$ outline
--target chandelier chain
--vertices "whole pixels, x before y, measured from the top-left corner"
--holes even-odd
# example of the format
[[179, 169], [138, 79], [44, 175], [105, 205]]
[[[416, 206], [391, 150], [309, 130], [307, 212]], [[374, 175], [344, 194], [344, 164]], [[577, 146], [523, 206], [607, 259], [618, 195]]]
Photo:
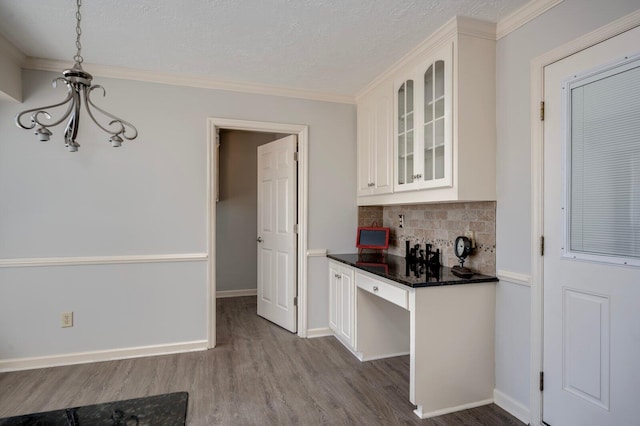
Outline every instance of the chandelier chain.
[[81, 0], [77, 0], [77, 5], [76, 18], [77, 22], [76, 29], [76, 36], [77, 34], [76, 41], [77, 52], [74, 58], [75, 62], [80, 64], [83, 62], [83, 58], [81, 54], [81, 50], [82, 48], [80, 38], [82, 33], [80, 24], [81, 22], [81, 15], [80, 10], [81, 4]]

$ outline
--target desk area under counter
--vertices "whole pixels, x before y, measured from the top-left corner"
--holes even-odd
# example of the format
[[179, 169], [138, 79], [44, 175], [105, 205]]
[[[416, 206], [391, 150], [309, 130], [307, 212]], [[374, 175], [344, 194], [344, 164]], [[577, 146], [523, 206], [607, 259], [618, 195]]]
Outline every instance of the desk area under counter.
[[410, 358], [410, 401], [417, 406], [415, 413], [423, 419], [493, 402], [494, 376], [494, 339], [495, 277], [476, 274], [469, 278], [461, 278], [454, 275], [448, 267], [431, 268], [407, 262], [403, 257], [389, 255], [328, 254], [329, 263], [330, 325], [338, 339], [361, 361], [366, 361], [409, 354]]

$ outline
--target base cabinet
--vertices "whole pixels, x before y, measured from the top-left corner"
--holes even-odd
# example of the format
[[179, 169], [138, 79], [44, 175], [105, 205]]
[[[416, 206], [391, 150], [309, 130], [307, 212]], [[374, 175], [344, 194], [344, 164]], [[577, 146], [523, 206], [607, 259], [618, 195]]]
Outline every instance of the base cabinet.
[[447, 285], [419, 288], [411, 288], [351, 266], [329, 261], [330, 295], [330, 326], [340, 340], [361, 362], [409, 354], [410, 359], [409, 386], [409, 399], [416, 407], [414, 413], [422, 419], [488, 404], [493, 401], [494, 377], [495, 283], [489, 282], [459, 285]]
[[355, 348], [355, 330], [354, 321], [355, 301], [354, 297], [355, 293], [354, 272], [352, 268], [333, 262], [329, 262], [329, 296], [330, 300], [329, 307], [329, 325], [339, 339], [348, 347], [353, 351]]

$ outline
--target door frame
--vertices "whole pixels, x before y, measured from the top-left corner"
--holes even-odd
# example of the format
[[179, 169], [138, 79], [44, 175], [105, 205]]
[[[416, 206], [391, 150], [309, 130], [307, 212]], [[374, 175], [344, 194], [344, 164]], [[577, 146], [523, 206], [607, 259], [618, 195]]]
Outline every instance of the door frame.
[[297, 240], [298, 246], [296, 258], [297, 262], [297, 307], [298, 337], [307, 337], [307, 288], [308, 278], [307, 274], [308, 220], [308, 126], [304, 125], [218, 118], [208, 117], [207, 122], [207, 242], [208, 257], [207, 280], [208, 284], [207, 295], [207, 324], [208, 348], [214, 348], [216, 343], [216, 198], [213, 193], [217, 187], [217, 137], [220, 129], [289, 134], [296, 134], [298, 141], [298, 161], [297, 196], [298, 220], [299, 230]]
[[544, 98], [544, 71], [545, 67], [640, 25], [640, 9], [546, 53], [532, 60], [530, 69], [531, 73], [530, 92], [531, 154], [531, 186], [532, 216], [531, 239], [531, 335], [530, 348], [531, 352], [530, 379], [530, 416], [532, 425], [542, 425], [542, 394], [539, 388], [539, 376], [543, 368], [543, 297], [544, 285], [543, 281], [544, 263], [543, 257], [540, 253], [541, 247], [541, 238], [544, 234], [543, 212], [544, 202], [543, 184], [544, 172], [544, 122], [540, 117], [541, 102]]

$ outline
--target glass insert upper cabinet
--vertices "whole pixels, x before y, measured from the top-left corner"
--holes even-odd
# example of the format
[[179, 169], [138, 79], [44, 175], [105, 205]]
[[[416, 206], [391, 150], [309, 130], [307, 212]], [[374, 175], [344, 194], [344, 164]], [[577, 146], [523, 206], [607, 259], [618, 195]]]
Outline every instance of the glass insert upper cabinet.
[[395, 191], [401, 191], [451, 186], [452, 138], [452, 46], [448, 45], [438, 51], [402, 80], [396, 82], [396, 97], [395, 101], [396, 123], [395, 135], [396, 159]]

